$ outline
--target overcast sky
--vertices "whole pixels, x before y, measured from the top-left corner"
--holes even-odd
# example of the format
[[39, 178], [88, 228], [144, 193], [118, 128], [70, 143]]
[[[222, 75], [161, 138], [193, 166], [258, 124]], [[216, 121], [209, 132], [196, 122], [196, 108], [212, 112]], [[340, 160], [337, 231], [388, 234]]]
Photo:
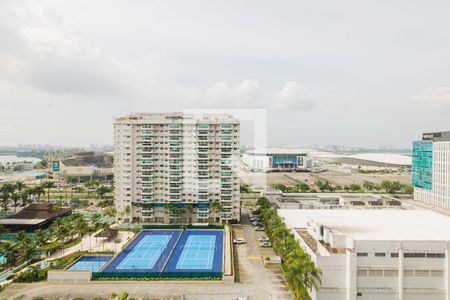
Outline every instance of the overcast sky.
[[425, 131], [450, 130], [450, 1], [383, 0], [365, 1], [358, 0], [302, 1], [226, 0], [180, 1], [91, 1], [40, 1], [0, 0], [0, 145], [36, 143], [71, 145], [112, 144], [112, 118], [133, 112], [172, 111], [195, 108], [266, 108], [268, 117], [268, 142], [271, 146], [340, 144], [370, 147], [385, 145], [407, 147]]

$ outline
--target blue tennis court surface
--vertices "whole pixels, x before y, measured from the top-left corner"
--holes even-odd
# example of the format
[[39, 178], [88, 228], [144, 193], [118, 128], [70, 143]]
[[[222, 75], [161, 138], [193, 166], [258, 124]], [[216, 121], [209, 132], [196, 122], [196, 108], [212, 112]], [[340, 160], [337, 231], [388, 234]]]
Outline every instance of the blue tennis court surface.
[[173, 235], [145, 235], [141, 240], [131, 251], [125, 258], [115, 269], [152, 269], [158, 259], [166, 248], [167, 244]]
[[222, 272], [223, 250], [223, 230], [166, 230], [154, 229], [141, 231], [119, 255], [112, 260], [110, 264], [106, 266], [102, 272], [108, 273], [111, 272], [135, 272], [135, 274], [148, 273], [158, 273], [169, 276], [173, 276], [173, 274], [184, 272], [184, 276], [195, 273], [209, 274]]
[[176, 266], [176, 269], [206, 269], [210, 270], [212, 269], [215, 247], [216, 235], [190, 235], [188, 238], [180, 257]]
[[82, 257], [69, 267], [68, 270], [89, 270], [93, 272], [97, 272], [113, 257], [111, 256], [82, 256]]
[[143, 230], [105, 269], [104, 272], [161, 272], [173, 248], [182, 232], [181, 230]]
[[178, 243], [163, 272], [222, 272], [223, 248], [223, 230], [185, 230]]

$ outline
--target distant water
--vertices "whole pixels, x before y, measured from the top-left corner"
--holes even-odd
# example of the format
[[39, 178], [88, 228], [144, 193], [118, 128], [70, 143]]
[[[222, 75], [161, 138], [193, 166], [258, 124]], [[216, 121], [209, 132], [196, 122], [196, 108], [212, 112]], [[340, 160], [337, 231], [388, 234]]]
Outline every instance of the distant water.
[[13, 155], [0, 155], [0, 164], [4, 164], [16, 162], [23, 162], [25, 161], [30, 162], [34, 162], [36, 163], [40, 161], [40, 159], [32, 157], [20, 157]]

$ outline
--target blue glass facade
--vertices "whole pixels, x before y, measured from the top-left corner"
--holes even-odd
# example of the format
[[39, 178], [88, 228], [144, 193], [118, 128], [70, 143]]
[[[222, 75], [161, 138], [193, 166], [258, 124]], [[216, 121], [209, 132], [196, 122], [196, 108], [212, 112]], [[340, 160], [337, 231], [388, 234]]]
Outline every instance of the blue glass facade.
[[415, 187], [423, 188], [428, 190], [432, 190], [432, 176], [433, 170], [432, 166], [433, 156], [433, 142], [429, 140], [425, 140], [423, 141], [417, 141], [413, 142], [412, 161], [412, 185]]
[[273, 154], [272, 157], [272, 166], [276, 168], [295, 168], [298, 166], [297, 161], [297, 154]]

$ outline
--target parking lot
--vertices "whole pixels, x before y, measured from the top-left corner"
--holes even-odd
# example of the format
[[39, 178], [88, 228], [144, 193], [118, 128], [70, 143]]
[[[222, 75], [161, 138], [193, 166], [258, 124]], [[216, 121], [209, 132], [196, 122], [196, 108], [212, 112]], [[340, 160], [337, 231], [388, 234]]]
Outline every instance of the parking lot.
[[250, 221], [247, 211], [242, 211], [242, 225], [233, 226], [233, 236], [237, 238], [243, 238], [246, 242], [243, 244], [234, 245], [236, 278], [236, 282], [255, 285], [258, 289], [265, 290], [270, 299], [293, 299], [285, 287], [285, 283], [279, 266], [272, 266], [268, 268], [264, 266], [263, 257], [274, 255], [273, 248], [264, 248], [259, 246], [258, 238], [266, 235], [265, 231], [255, 231], [253, 226]]

